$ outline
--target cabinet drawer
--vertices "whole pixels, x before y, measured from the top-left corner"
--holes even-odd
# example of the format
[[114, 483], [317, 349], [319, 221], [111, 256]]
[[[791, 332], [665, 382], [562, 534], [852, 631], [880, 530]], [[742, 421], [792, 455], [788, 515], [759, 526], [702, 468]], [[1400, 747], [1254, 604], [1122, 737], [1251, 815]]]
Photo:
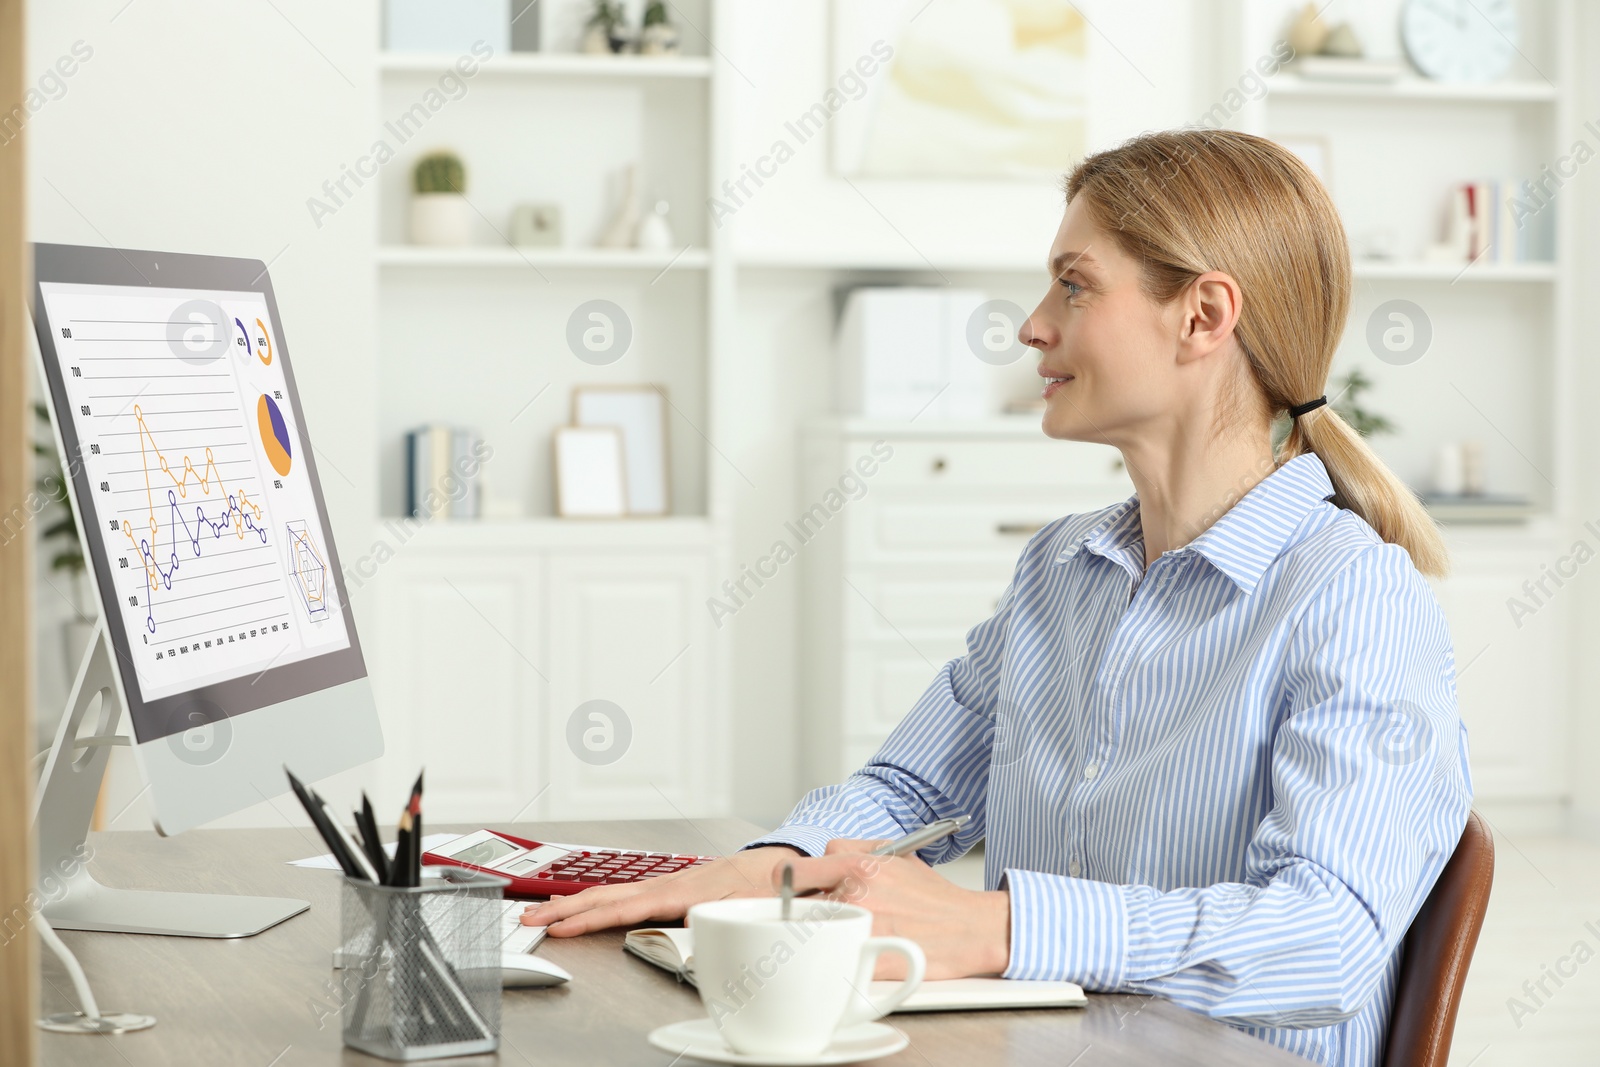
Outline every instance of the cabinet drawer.
[[1099, 488], [1111, 484], [1128, 484], [1120, 453], [1110, 446], [1071, 441], [1058, 441], [1042, 437], [1025, 440], [979, 440], [965, 439], [945, 441], [906, 440], [892, 442], [893, 456], [882, 464], [872, 480], [875, 486], [948, 486], [993, 487], [1010, 486]]
[[1009, 571], [1026, 542], [1044, 525], [1065, 515], [1095, 511], [1126, 499], [1132, 488], [1109, 486], [1101, 493], [1079, 490], [993, 492], [989, 490], [945, 489], [914, 493], [885, 494], [861, 500], [851, 522], [851, 555], [856, 561], [909, 561], [933, 555], [1003, 563]]

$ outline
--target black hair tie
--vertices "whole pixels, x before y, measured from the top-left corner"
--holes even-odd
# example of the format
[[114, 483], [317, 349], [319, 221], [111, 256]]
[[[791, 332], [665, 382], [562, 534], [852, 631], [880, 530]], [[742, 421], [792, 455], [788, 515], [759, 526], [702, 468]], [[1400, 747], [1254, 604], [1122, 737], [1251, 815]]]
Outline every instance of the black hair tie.
[[1302, 415], [1321, 406], [1325, 405], [1328, 401], [1325, 394], [1315, 400], [1302, 404], [1289, 407], [1288, 411], [1291, 418], [1297, 418]]

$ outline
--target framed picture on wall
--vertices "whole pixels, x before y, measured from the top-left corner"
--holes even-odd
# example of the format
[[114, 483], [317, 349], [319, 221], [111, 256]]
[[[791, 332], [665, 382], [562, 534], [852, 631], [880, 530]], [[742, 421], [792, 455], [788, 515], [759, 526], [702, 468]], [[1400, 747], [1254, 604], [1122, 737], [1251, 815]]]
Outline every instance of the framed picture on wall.
[[622, 434], [613, 426], [582, 427], [566, 426], [555, 429], [552, 449], [555, 474], [557, 515], [566, 518], [621, 518], [627, 515], [626, 475], [624, 471]]
[[572, 423], [579, 427], [613, 427], [621, 434], [627, 498], [627, 513], [631, 516], [663, 516], [669, 514], [671, 506], [666, 421], [666, 400], [662, 386], [648, 384], [614, 386], [583, 386], [573, 389]]
[[817, 106], [795, 118], [786, 129], [800, 141], [830, 126], [834, 172], [848, 176], [923, 178], [1006, 178], [1055, 181], [1087, 148], [1090, 28], [1074, 0], [1030, 0], [1024, 3], [929, 4], [926, 0], [832, 0], [832, 69], [842, 73]]

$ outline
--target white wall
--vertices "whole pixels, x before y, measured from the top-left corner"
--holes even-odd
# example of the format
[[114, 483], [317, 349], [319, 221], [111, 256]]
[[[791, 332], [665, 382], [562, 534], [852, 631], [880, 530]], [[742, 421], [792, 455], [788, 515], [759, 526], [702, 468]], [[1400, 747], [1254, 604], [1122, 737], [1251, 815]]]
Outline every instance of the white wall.
[[[1561, 191], [1564, 229], [1574, 244], [1576, 263], [1575, 299], [1571, 327], [1577, 368], [1575, 397], [1578, 450], [1584, 461], [1576, 464], [1576, 508], [1578, 518], [1600, 524], [1600, 465], [1594, 463], [1594, 404], [1600, 396], [1600, 365], [1593, 337], [1593, 298], [1600, 289], [1600, 254], [1594, 239], [1600, 227], [1600, 178], [1591, 162]], [[1573, 693], [1571, 764], [1572, 829], [1593, 841], [1600, 842], [1600, 688], [1600, 661], [1592, 652], [1600, 646], [1600, 579], [1591, 560], [1575, 581]], [[1576, 113], [1584, 121], [1600, 115], [1600, 67], [1591, 57], [1600, 56], [1600, 9], [1591, 4], [1578, 4], [1580, 70]], [[1593, 144], [1592, 138], [1577, 130], [1573, 137], [1583, 136]]]
[[[346, 547], [367, 543], [376, 509], [375, 405], [369, 388], [372, 377], [375, 286], [371, 260], [378, 196], [370, 187], [317, 228], [305, 202], [372, 142], [376, 124], [372, 53], [377, 39], [376, 4], [277, 0], [272, 4], [91, 0], [81, 3], [33, 3], [29, 12], [29, 65], [41, 78], [79, 41], [93, 52], [27, 124], [31, 238], [41, 241], [215, 254], [268, 260], [336, 537]], [[115, 814], [139, 789], [124, 759], [116, 764], [108, 814]], [[44, 669], [53, 671], [61, 657], [48, 624], [41, 650]], [[39, 694], [60, 703], [66, 692], [55, 674]], [[137, 803], [115, 825], [149, 826]], [[266, 826], [278, 820], [272, 812], [256, 811], [243, 817]], [[56, 596], [43, 586], [40, 608], [51, 610]], [[359, 626], [369, 630], [362, 600], [354, 601]]]

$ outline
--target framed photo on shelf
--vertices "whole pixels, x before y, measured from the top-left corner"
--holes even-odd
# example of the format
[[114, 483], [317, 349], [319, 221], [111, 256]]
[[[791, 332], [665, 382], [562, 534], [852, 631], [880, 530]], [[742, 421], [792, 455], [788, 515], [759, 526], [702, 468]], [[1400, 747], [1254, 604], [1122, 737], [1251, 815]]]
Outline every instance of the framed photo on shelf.
[[621, 433], [613, 426], [576, 427], [565, 426], [556, 428], [552, 445], [556, 487], [556, 509], [559, 516], [565, 518], [621, 518], [627, 515], [627, 494], [623, 458], [623, 441]]
[[613, 427], [621, 436], [628, 516], [664, 516], [670, 513], [670, 487], [666, 425], [666, 399], [662, 386], [648, 384], [610, 386], [578, 386], [573, 390], [572, 423], [581, 428]]

